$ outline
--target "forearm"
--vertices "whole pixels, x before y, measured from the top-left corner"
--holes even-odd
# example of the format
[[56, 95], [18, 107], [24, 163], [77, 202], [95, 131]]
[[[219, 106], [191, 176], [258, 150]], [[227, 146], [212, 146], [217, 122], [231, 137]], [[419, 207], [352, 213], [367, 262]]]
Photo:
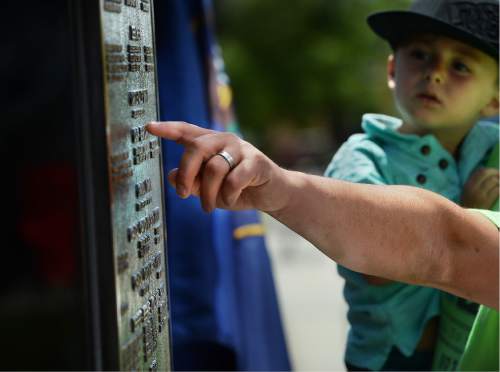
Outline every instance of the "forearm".
[[[293, 172], [285, 171], [280, 188], [287, 197], [288, 202], [286, 206], [270, 214], [310, 241], [333, 260], [353, 270], [394, 280], [440, 288], [470, 298], [479, 295], [484, 304], [484, 298], [492, 298], [492, 294], [479, 293], [478, 285], [484, 286], [484, 281], [474, 281], [463, 277], [467, 272], [467, 262], [485, 257], [498, 260], [498, 250], [491, 249], [491, 233], [488, 240], [482, 233], [480, 224], [476, 224], [467, 212], [448, 200], [428, 191], [404, 186], [379, 186], [355, 184]], [[474, 250], [476, 246], [488, 246], [489, 255], [478, 257]], [[496, 277], [496, 286], [498, 292], [498, 267], [496, 273], [492, 272], [489, 277]], [[489, 288], [495, 284], [490, 282]]]
[[[192, 194], [200, 196], [204, 210], [208, 212], [217, 207], [235, 210], [258, 209], [267, 212], [303, 236], [335, 261], [356, 271], [389, 279], [440, 288], [498, 309], [498, 230], [482, 217], [463, 209], [439, 195], [420, 189], [404, 186], [377, 186], [350, 183], [288, 171], [281, 168], [250, 144], [231, 134], [219, 133], [185, 123], [150, 123], [147, 128], [151, 133], [176, 141], [186, 147], [178, 169], [171, 171], [167, 177], [182, 198]], [[221, 154], [221, 150], [231, 155], [231, 161]]]

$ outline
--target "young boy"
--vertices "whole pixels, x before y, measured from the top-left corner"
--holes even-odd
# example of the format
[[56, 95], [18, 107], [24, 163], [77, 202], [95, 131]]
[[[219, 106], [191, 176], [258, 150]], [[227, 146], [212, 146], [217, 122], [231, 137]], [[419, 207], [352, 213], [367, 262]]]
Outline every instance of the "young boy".
[[[388, 41], [394, 51], [388, 61], [388, 84], [402, 119], [376, 114], [364, 114], [362, 125], [365, 133], [353, 135], [339, 150], [325, 172], [325, 176], [361, 183], [414, 185], [436, 192], [466, 207], [489, 208], [498, 196], [498, 170], [481, 168], [485, 159], [498, 140], [498, 125], [480, 121], [480, 117], [498, 115], [498, 1], [415, 0], [409, 11], [391, 11], [374, 14], [368, 18], [368, 23], [376, 34]], [[361, 274], [339, 266], [339, 272], [346, 280], [344, 294], [349, 306], [348, 317], [351, 327], [348, 338], [345, 360], [348, 370], [430, 370], [436, 338], [440, 299], [439, 290], [404, 284]]]

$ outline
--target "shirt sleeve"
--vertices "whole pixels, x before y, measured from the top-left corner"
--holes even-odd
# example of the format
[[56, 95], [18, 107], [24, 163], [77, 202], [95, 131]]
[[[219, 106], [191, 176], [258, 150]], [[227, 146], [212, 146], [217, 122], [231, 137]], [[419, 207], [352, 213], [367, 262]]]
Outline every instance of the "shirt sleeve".
[[464, 353], [459, 364], [458, 371], [498, 371], [499, 367], [499, 312], [483, 305], [480, 309], [477, 315], [467, 342]]
[[354, 135], [345, 143], [339, 149], [328, 166], [324, 174], [326, 177], [338, 179], [352, 182], [370, 184], [390, 184], [390, 174], [388, 174], [387, 159], [385, 151], [376, 143], [370, 140], [365, 138], [365, 135]]
[[[468, 338], [463, 355], [459, 364], [458, 371], [498, 371], [499, 365], [499, 313], [495, 310], [482, 305], [477, 315]], [[483, 215], [500, 229], [500, 212], [487, 210], [472, 209], [474, 211]]]
[[477, 212], [485, 217], [489, 220], [494, 224], [500, 229], [500, 212], [496, 211], [489, 210], [475, 209], [471, 209], [471, 211]]

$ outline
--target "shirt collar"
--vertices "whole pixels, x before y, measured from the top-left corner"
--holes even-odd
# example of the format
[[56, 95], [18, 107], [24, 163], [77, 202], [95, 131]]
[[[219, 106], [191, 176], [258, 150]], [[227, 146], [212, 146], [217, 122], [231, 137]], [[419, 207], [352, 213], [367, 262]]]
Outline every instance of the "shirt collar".
[[[379, 114], [364, 114], [362, 122], [362, 128], [368, 136], [399, 148], [405, 152], [419, 156], [422, 146], [427, 145], [431, 147], [433, 151], [433, 156], [428, 159], [437, 157], [446, 158], [449, 162], [454, 163], [455, 161], [453, 157], [441, 144], [434, 135], [428, 134], [429, 135], [420, 136], [413, 134], [403, 134], [398, 132], [398, 128], [402, 125], [402, 120], [391, 116]], [[480, 164], [487, 154], [490, 149], [498, 142], [499, 128], [498, 124], [487, 121], [479, 121], [471, 129], [465, 138], [459, 150], [459, 161], [457, 165], [460, 179], [463, 185], [473, 170]]]

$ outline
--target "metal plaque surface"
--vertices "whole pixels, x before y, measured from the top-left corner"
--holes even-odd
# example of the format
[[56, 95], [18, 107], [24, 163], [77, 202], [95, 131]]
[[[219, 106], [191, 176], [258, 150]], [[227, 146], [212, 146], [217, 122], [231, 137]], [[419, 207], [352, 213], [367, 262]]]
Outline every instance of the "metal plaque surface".
[[165, 239], [161, 154], [160, 141], [145, 131], [145, 123], [158, 119], [157, 86], [153, 24], [153, 0], [101, 0], [100, 5], [106, 124], [111, 210], [112, 247], [114, 256], [114, 266], [118, 328], [119, 365], [121, 370], [169, 370], [171, 365], [169, 340], [166, 268], [164, 243]]

